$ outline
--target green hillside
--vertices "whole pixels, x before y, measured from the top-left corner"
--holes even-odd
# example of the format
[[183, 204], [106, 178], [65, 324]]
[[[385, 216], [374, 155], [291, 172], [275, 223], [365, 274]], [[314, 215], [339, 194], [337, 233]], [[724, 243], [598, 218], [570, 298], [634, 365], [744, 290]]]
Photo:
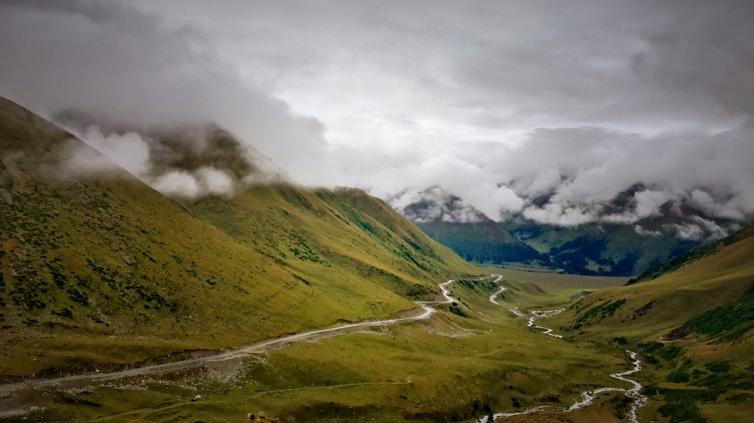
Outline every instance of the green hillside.
[[563, 270], [568, 273], [595, 275], [631, 276], [639, 274], [660, 263], [695, 246], [697, 242], [681, 239], [674, 234], [659, 232], [662, 225], [662, 218], [650, 218], [641, 222], [644, 228], [657, 229], [658, 235], [644, 235], [636, 232], [634, 225], [599, 223], [589, 223], [573, 227], [566, 227], [539, 223], [523, 218], [514, 218], [499, 223], [503, 228], [544, 255], [549, 256], [552, 266]]
[[751, 354], [754, 349], [754, 238], [754, 227], [750, 227], [719, 242], [693, 250], [688, 254], [648, 273], [657, 277], [641, 283], [600, 290], [578, 302], [555, 320], [573, 336], [594, 338], [638, 349], [648, 365], [643, 375], [647, 391], [659, 408], [649, 409], [676, 421], [708, 419], [712, 421], [742, 421], [741, 417], [754, 411], [754, 397], [750, 393], [754, 386], [754, 361]]
[[683, 254], [674, 257], [667, 261], [647, 270], [636, 277], [627, 282], [631, 284], [656, 278], [665, 274], [676, 270], [684, 266], [707, 256], [714, 254], [724, 247], [750, 237], [754, 234], [754, 228], [748, 227], [720, 240], [695, 248]]
[[118, 168], [94, 175], [80, 174], [67, 163], [70, 150], [89, 148], [69, 134], [8, 100], [0, 100], [0, 273], [1, 334], [0, 375], [7, 379], [34, 374], [45, 375], [66, 371], [89, 371], [156, 359], [174, 359], [185, 351], [230, 347], [301, 330], [365, 318], [391, 316], [415, 306], [410, 299], [435, 295], [437, 281], [448, 275], [475, 271], [472, 267], [391, 211], [384, 203], [356, 190], [310, 191], [287, 185], [255, 187], [231, 199], [211, 198], [187, 206], [173, 202]]
[[[189, 205], [190, 211], [197, 217], [213, 224], [242, 244], [251, 246], [272, 261], [283, 263], [293, 271], [296, 278], [305, 284], [321, 285], [323, 289], [332, 290], [333, 299], [346, 294], [350, 298], [369, 298], [375, 284], [389, 293], [414, 299], [427, 297], [436, 291], [436, 283], [453, 269], [457, 271], [474, 271], [471, 267], [447, 248], [433, 241], [379, 200], [357, 189], [317, 190], [310, 191], [284, 184], [254, 186], [229, 199], [220, 197], [207, 198]], [[381, 309], [383, 305], [372, 303], [370, 307]]]

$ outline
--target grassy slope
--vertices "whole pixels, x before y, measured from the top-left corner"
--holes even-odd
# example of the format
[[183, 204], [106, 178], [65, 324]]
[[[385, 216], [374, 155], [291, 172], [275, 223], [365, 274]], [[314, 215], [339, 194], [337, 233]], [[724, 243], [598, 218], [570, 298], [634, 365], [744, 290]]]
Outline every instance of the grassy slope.
[[[753, 315], [754, 277], [754, 228], [735, 235], [735, 242], [718, 242], [714, 252], [692, 254], [686, 264], [671, 267], [669, 272], [660, 274], [656, 279], [628, 286], [605, 289], [586, 298], [558, 319], [563, 330], [570, 329], [579, 336], [595, 337], [607, 341], [623, 336], [629, 344], [643, 352], [645, 359], [650, 365], [644, 375], [645, 381], [671, 391], [657, 392], [658, 398], [679, 415], [685, 412], [718, 421], [740, 415], [742, 410], [754, 411], [754, 383], [754, 364], [751, 354], [754, 349]], [[688, 398], [690, 390], [712, 397], [694, 400]], [[722, 361], [728, 363], [730, 369], [722, 371], [713, 364]]]
[[[344, 421], [413, 422], [468, 421], [491, 410], [508, 410], [539, 404], [571, 404], [581, 391], [600, 385], [615, 385], [606, 369], [622, 369], [627, 365], [622, 354], [593, 348], [588, 342], [559, 340], [528, 329], [525, 320], [517, 318], [504, 307], [491, 304], [487, 297], [498, 288], [492, 283], [467, 280], [451, 285], [452, 294], [461, 301], [457, 307], [445, 307], [428, 321], [375, 329], [290, 346], [258, 356], [242, 363], [225, 363], [225, 379], [214, 370], [193, 374], [177, 383], [133, 381], [111, 384], [67, 396], [42, 396], [47, 409], [38, 417], [42, 419], [95, 419], [104, 417], [103, 421], [240, 421], [250, 412], [280, 417], [282, 421], [340, 422]], [[600, 284], [591, 279], [580, 284], [578, 276], [540, 281], [535, 292], [521, 292], [532, 306], [571, 300], [574, 287]], [[575, 421], [609, 421], [614, 412], [609, 405]], [[527, 274], [521, 277], [511, 275], [508, 281], [516, 292], [537, 274]], [[189, 400], [198, 393], [204, 397], [200, 402]], [[146, 389], [133, 389], [134, 384]]]
[[[121, 170], [82, 178], [65, 172], [63, 158], [68, 148], [87, 148], [69, 134], [8, 101], [0, 100], [0, 296], [2, 307], [0, 343], [0, 375], [7, 377], [28, 375], [52, 368], [85, 371], [144, 360], [183, 350], [226, 347], [347, 320], [386, 316], [414, 307], [406, 293], [420, 295], [435, 291], [433, 285], [441, 276], [466, 272], [474, 269], [398, 217], [377, 200], [360, 193], [311, 193], [292, 187], [261, 187], [239, 196], [239, 211], [227, 206], [225, 212], [241, 213], [265, 210], [262, 228], [239, 227], [259, 232], [228, 233], [190, 214], [184, 207], [168, 199]], [[317, 199], [318, 210], [307, 214], [293, 202], [280, 200], [282, 194]], [[297, 255], [284, 247], [305, 243], [325, 260], [321, 263], [311, 263], [305, 251]], [[357, 220], [368, 222], [393, 241], [381, 241], [350, 222]], [[328, 243], [314, 242], [315, 233], [291, 231], [303, 221]], [[255, 238], [271, 240], [269, 248], [247, 241]], [[253, 199], [256, 209], [242, 209], [244, 199]], [[350, 236], [359, 239], [349, 246], [338, 244]], [[339, 210], [341, 219], [335, 214], [321, 215], [327, 208]], [[350, 259], [338, 259], [337, 249], [348, 252]], [[254, 196], [267, 190], [269, 197]], [[287, 222], [286, 227], [269, 224]], [[343, 236], [332, 240], [328, 234]]]
[[355, 189], [321, 190], [307, 191], [291, 185], [279, 184], [254, 186], [230, 199], [215, 197], [202, 200], [188, 206], [194, 215], [217, 226], [243, 244], [252, 246], [275, 261], [283, 262], [292, 268], [305, 284], [320, 285], [334, 291], [339, 290], [353, 301], [368, 300], [376, 306], [369, 297], [374, 295], [374, 285], [384, 288], [386, 293], [395, 293], [410, 298], [423, 298], [437, 291], [437, 282], [451, 272], [470, 272], [475, 270], [447, 248], [433, 241], [414, 226], [402, 218], [383, 202]]

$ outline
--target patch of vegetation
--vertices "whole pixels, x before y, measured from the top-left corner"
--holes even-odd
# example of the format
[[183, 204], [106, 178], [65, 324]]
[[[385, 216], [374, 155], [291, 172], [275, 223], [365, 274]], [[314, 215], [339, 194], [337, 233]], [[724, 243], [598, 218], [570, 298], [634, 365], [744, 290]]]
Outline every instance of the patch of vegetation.
[[661, 389], [660, 391], [666, 402], [658, 408], [658, 412], [664, 417], [669, 417], [670, 423], [683, 422], [701, 423], [707, 421], [701, 415], [697, 403], [715, 401], [720, 393], [704, 389]]
[[460, 278], [455, 281], [455, 284], [459, 285], [472, 291], [478, 291], [487, 292], [495, 290], [498, 284], [494, 283], [494, 279], [489, 278], [481, 279], [464, 278]]
[[312, 282], [300, 275], [295, 273], [292, 273], [293, 277], [303, 283], [307, 286], [311, 286], [312, 284]]
[[704, 367], [711, 372], [718, 373], [728, 373], [731, 367], [729, 361], [720, 360], [722, 361], [715, 361], [706, 363]]
[[681, 399], [679, 400], [671, 400], [662, 405], [658, 408], [658, 412], [664, 417], [669, 417], [671, 423], [682, 422], [702, 423], [707, 421], [701, 415], [698, 407], [695, 402], [687, 399]]
[[611, 400], [611, 405], [613, 409], [615, 416], [622, 420], [628, 413], [629, 409], [633, 400], [625, 395], [616, 395]]
[[449, 311], [459, 316], [463, 317], [467, 317], [466, 313], [461, 309], [458, 303], [454, 302], [449, 306]]
[[588, 323], [596, 322], [613, 315], [626, 301], [624, 298], [612, 301], [609, 300], [588, 309], [577, 318], [573, 326], [576, 329], [580, 328]]
[[70, 319], [72, 319], [74, 315], [70, 308], [66, 307], [60, 310], [55, 310], [51, 311], [51, 314], [59, 316], [63, 318]]
[[681, 368], [682, 369], [677, 369], [673, 371], [668, 375], [666, 379], [670, 382], [677, 383], [685, 383], [689, 382], [690, 378], [689, 373], [685, 369]]
[[310, 261], [316, 263], [320, 263], [325, 262], [320, 256], [316, 254], [312, 248], [307, 244], [306, 240], [302, 235], [297, 234], [292, 237], [295, 245], [288, 248], [299, 260], [306, 261]]
[[626, 338], [622, 336], [618, 337], [613, 338], [612, 342], [613, 342], [621, 346], [629, 344]]
[[395, 254], [403, 259], [412, 263], [422, 270], [427, 271], [431, 270], [427, 266], [420, 262], [414, 254], [410, 251], [405, 246], [401, 244], [398, 250]]
[[638, 316], [643, 316], [651, 309], [655, 302], [656, 301], [652, 300], [641, 307], [634, 312]]
[[740, 338], [745, 334], [754, 328], [754, 287], [748, 289], [744, 297], [740, 299], [709, 310], [698, 316], [688, 321], [681, 327], [681, 331], [686, 333], [691, 332], [695, 332], [708, 336], [717, 341], [722, 342], [732, 341]]
[[661, 366], [661, 359], [665, 361], [672, 361], [679, 357], [682, 353], [682, 349], [678, 346], [674, 345], [668, 345], [658, 342], [651, 342], [649, 343], [644, 343], [638, 344], [639, 349], [647, 363], [657, 366]]
[[431, 289], [424, 285], [416, 283], [410, 285], [406, 294], [407, 297], [413, 299], [422, 299], [427, 297], [435, 293], [436, 291]]

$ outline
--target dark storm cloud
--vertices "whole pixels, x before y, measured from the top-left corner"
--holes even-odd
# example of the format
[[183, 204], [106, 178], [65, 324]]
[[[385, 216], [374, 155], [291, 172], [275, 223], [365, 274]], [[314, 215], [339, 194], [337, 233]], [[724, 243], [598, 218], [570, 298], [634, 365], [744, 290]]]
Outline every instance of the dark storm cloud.
[[[3, 59], [0, 94], [49, 116], [65, 111], [73, 111], [88, 118], [88, 123], [76, 132], [118, 162], [133, 165], [129, 170], [140, 176], [169, 192], [198, 193], [202, 190], [194, 175], [199, 170], [180, 166], [196, 158], [184, 154], [183, 159], [165, 158], [176, 154], [203, 150], [215, 155], [200, 144], [212, 141], [212, 137], [183, 136], [168, 149], [155, 133], [175, 132], [177, 127], [185, 133], [195, 134], [198, 128], [217, 122], [275, 157], [292, 149], [318, 152], [323, 142], [321, 124], [314, 119], [293, 114], [285, 103], [261, 89], [242, 80], [236, 68], [219, 57], [207, 36], [188, 25], [170, 25], [161, 18], [135, 9], [125, 3], [82, 1], [3, 1], [0, 5], [0, 55]], [[212, 162], [203, 172], [207, 175], [232, 177], [233, 183], [243, 180], [242, 175], [233, 175], [233, 168]], [[186, 190], [173, 190], [174, 184], [163, 183], [167, 171], [167, 181], [178, 181]], [[104, 130], [114, 123], [127, 129], [116, 131]], [[143, 157], [144, 143], [151, 146], [148, 157]], [[175, 165], [168, 169], [162, 164], [171, 159]], [[228, 186], [228, 181], [204, 186]], [[89, 124], [102, 122], [107, 125], [91, 128]], [[233, 145], [234, 154], [245, 149]]]
[[520, 213], [545, 222], [572, 224], [606, 218], [601, 208], [618, 194], [640, 184], [631, 209], [608, 218], [627, 221], [658, 212], [664, 200], [693, 202], [711, 215], [750, 221], [754, 213], [754, 173], [751, 162], [754, 133], [754, 3], [747, 1], [539, 1], [385, 1], [225, 1], [222, 5], [201, 1], [144, 1], [131, 3], [93, 2], [19, 2], [3, 8], [0, 53], [12, 58], [0, 81], [2, 92], [39, 109], [76, 108], [126, 117], [139, 122], [217, 120], [257, 146], [302, 183], [358, 185], [384, 196], [409, 188], [441, 185], [496, 219], [502, 213]]

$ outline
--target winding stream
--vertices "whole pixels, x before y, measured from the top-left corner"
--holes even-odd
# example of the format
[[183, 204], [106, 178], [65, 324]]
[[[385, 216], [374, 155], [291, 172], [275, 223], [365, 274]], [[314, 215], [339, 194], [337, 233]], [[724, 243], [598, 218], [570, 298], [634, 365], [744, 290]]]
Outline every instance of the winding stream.
[[[632, 368], [627, 371], [609, 374], [613, 379], [628, 383], [633, 386], [628, 389], [612, 387], [604, 387], [582, 392], [580, 400], [567, 407], [560, 407], [549, 405], [542, 405], [534, 406], [518, 412], [504, 412], [494, 413], [491, 421], [488, 415], [476, 421], [480, 423], [493, 423], [495, 419], [529, 414], [548, 410], [564, 412], [569, 412], [581, 409], [591, 405], [600, 394], [608, 392], [622, 392], [632, 400], [628, 416], [631, 423], [638, 423], [638, 408], [645, 406], [649, 398], [641, 394], [642, 384], [626, 376], [639, 372], [643, 368], [636, 352], [629, 350], [625, 350], [632, 363]], [[530, 312], [526, 326], [542, 330], [542, 334], [563, 340], [563, 335], [557, 334], [550, 328], [535, 324], [536, 321], [554, 316], [564, 311], [564, 308], [552, 310], [537, 310]], [[490, 302], [497, 305], [503, 305], [496, 300], [498, 295], [508, 288], [502, 287], [489, 298]], [[515, 307], [508, 310], [520, 317], [527, 317]], [[494, 281], [497, 282], [503, 277], [500, 275], [490, 275], [499, 277]]]

